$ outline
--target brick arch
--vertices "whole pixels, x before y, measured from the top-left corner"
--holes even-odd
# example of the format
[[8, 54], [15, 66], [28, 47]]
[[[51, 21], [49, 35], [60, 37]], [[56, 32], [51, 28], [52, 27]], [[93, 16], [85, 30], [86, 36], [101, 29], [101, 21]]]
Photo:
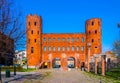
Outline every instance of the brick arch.
[[[52, 68], [54, 68], [59, 65], [60, 68], [61, 66], [61, 59], [58, 55], [58, 57], [53, 57], [52, 60]], [[55, 59], [60, 59], [58, 60], [59, 64], [57, 66], [55, 60]]]
[[68, 56], [67, 59], [67, 65], [69, 65], [68, 60], [69, 58], [73, 58], [74, 62], [74, 69], [76, 66], [76, 60], [75, 56]]

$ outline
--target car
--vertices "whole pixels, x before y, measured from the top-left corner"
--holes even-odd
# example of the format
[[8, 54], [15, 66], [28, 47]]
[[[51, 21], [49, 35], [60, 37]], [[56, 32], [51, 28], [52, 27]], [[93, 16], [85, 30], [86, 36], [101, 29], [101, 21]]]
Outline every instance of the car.
[[68, 67], [69, 68], [74, 68], [74, 65], [73, 64], [69, 64]]

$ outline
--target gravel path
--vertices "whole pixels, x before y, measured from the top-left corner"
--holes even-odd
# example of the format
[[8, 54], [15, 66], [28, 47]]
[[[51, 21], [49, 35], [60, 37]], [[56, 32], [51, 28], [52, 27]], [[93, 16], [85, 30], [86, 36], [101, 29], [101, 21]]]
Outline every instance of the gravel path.
[[[78, 69], [72, 69], [69, 71], [63, 71], [60, 69], [42, 69], [40, 70], [36, 71], [38, 72], [17, 72], [17, 75], [15, 76], [12, 74], [10, 78], [3, 78], [3, 82], [4, 81], [3, 83], [101, 83], [100, 82], [100, 79], [95, 77], [93, 77], [89, 75], [88, 76], [85, 72]], [[110, 83], [111, 82], [101, 82], [102, 83]], [[114, 83], [112, 81], [111, 83]]]

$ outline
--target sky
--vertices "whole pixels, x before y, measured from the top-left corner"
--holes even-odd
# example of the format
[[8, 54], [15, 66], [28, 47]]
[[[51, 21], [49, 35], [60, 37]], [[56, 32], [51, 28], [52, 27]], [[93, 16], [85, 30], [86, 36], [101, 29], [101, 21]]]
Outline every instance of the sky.
[[120, 0], [14, 0], [15, 4], [14, 3], [15, 8], [21, 12], [22, 12], [22, 16], [23, 28], [25, 28], [26, 18], [27, 15], [30, 14], [34, 15], [35, 14], [42, 16], [43, 24], [43, 28], [42, 26], [43, 32], [44, 33], [73, 33], [80, 32], [84, 33], [85, 31], [85, 21], [91, 18], [101, 18], [102, 20], [102, 51], [104, 52], [113, 48], [113, 44], [115, 40], [116, 40], [120, 37], [119, 33], [120, 29], [117, 26], [117, 25], [120, 21]]

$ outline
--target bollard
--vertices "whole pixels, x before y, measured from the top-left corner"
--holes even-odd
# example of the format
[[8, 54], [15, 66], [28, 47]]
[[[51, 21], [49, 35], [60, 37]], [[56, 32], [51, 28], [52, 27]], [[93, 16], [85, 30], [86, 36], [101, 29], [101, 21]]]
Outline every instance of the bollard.
[[1, 75], [1, 65], [0, 68], [0, 80], [2, 80]]
[[8, 68], [6, 71], [6, 78], [9, 78], [10, 76], [10, 70]]
[[14, 75], [16, 75], [16, 66], [14, 66]]

